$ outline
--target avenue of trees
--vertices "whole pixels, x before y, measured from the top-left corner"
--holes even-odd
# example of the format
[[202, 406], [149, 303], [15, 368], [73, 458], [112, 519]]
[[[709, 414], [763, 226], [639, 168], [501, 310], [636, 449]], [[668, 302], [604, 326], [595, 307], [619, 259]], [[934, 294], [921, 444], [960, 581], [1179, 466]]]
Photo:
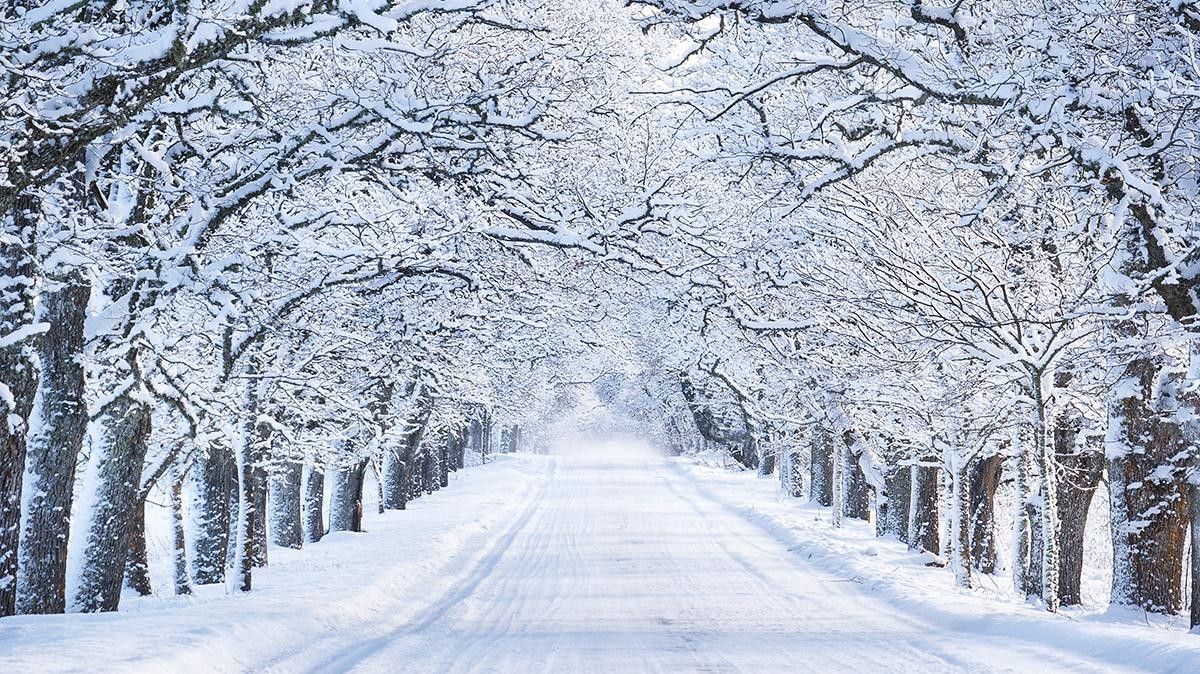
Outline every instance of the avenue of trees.
[[[1200, 555], [1190, 543], [1200, 529], [1200, 229], [1195, 210], [1200, 102], [1200, 8], [1189, 2], [1020, 3], [877, 0], [840, 6], [787, 0], [461, 1], [234, 2], [222, 5], [12, 1], [0, 6], [0, 218], [0, 406], [0, 614], [117, 610], [123, 590], [148, 593], [144, 506], [153, 493], [175, 511], [175, 592], [211, 582], [248, 592], [271, 544], [301, 548], [329, 531], [362, 529], [365, 485], [377, 483], [385, 510], [445, 485], [472, 453], [531, 445], [585, 420], [577, 409], [607, 408], [604, 420], [680, 451], [717, 447], [746, 468], [778, 476], [783, 492], [831, 506], [834, 526], [857, 518], [945, 561], [963, 588], [1001, 571], [1049, 611], [1080, 602], [1084, 528], [1095, 492], [1107, 490], [1112, 536], [1112, 603], [1200, 618]], [[999, 531], [996, 493], [1014, 493], [1013, 531]]]

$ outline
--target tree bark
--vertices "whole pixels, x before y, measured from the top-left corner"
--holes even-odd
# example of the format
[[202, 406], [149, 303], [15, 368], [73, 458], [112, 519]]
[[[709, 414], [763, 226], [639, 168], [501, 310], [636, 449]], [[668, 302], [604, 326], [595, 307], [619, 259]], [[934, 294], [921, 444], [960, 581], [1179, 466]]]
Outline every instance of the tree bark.
[[810, 464], [812, 499], [822, 506], [829, 507], [833, 505], [833, 442], [828, 428], [820, 425], [814, 425], [811, 445], [812, 459]]
[[81, 357], [85, 343], [84, 328], [91, 288], [81, 273], [55, 280], [59, 287], [42, 292], [40, 315], [50, 327], [39, 341], [38, 352], [41, 368], [37, 405], [27, 448], [26, 475], [30, 482], [24, 489], [29, 495], [20, 548], [21, 583], [17, 612], [29, 614], [63, 613], [66, 605], [66, 565], [77, 463], [88, 423], [85, 395], [85, 373]]
[[[7, 386], [8, 395], [0, 399], [0, 618], [15, 612], [18, 568], [18, 554], [21, 526], [22, 485], [26, 458], [26, 436], [36, 394], [38, 378], [36, 357], [30, 339], [11, 339], [0, 350], [0, 380]], [[14, 236], [0, 243], [0, 264], [3, 270], [0, 280], [0, 334], [17, 335], [35, 325], [34, 308], [35, 281], [38, 271], [28, 251], [36, 237], [36, 214], [41, 205], [36, 199], [23, 194], [17, 196], [11, 215]]]
[[384, 456], [382, 478], [384, 498], [384, 508], [389, 509], [402, 510], [406, 509], [408, 493], [406, 478], [405, 462], [402, 454], [394, 450], [386, 452]]
[[173, 537], [173, 567], [174, 591], [177, 596], [192, 594], [191, 583], [188, 572], [186, 538], [183, 507], [183, 477], [176, 466], [172, 471], [172, 480], [170, 489]]
[[940, 555], [939, 506], [939, 484], [940, 470], [937, 466], [915, 465], [911, 467], [908, 532], [909, 536], [909, 549], [916, 551], [926, 551]]
[[995, 494], [1001, 479], [1004, 458], [1000, 453], [975, 461], [971, 470], [970, 487], [970, 521], [971, 559], [973, 567], [981, 573], [992, 574], [996, 572], [997, 554], [995, 531]]
[[1081, 603], [1081, 583], [1084, 554], [1084, 537], [1089, 509], [1094, 494], [1100, 482], [1104, 465], [1103, 453], [1090, 448], [1077, 446], [1076, 439], [1081, 429], [1078, 422], [1065, 420], [1057, 426], [1055, 440], [1058, 463], [1065, 477], [1058, 484], [1058, 504], [1061, 522], [1060, 531], [1061, 567], [1059, 579], [1059, 595], [1062, 605], [1077, 605]]
[[130, 395], [122, 395], [108, 404], [99, 421], [101, 440], [97, 449], [99, 456], [96, 471], [97, 494], [83, 549], [85, 556], [75, 603], [84, 612], [115, 611], [118, 607], [127, 556], [138, 504], [141, 474], [151, 428], [151, 409], [145, 402]]
[[358, 464], [338, 467], [334, 473], [332, 498], [330, 505], [330, 531], [361, 531], [362, 489], [365, 471], [365, 461]]
[[129, 539], [129, 553], [125, 568], [125, 585], [142, 596], [148, 596], [152, 594], [152, 589], [149, 575], [145, 521], [145, 501], [141, 500], [136, 507], [133, 524]]
[[909, 466], [900, 465], [892, 467], [885, 476], [887, 483], [887, 501], [883, 504], [879, 518], [881, 533], [893, 535], [899, 540], [907, 543], [909, 539], [908, 529], [911, 494], [911, 470]]
[[271, 540], [276, 546], [298, 549], [302, 547], [304, 540], [302, 518], [302, 480], [304, 467], [301, 462], [289, 459], [284, 459], [270, 477], [271, 533]]
[[871, 501], [872, 489], [863, 472], [858, 460], [848, 449], [845, 453], [847, 465], [846, 467], [847, 485], [845, 496], [845, 516], [859, 520], [869, 521], [871, 514]]
[[323, 507], [324, 501], [324, 488], [325, 476], [323, 471], [314, 466], [309, 466], [305, 481], [304, 514], [304, 534], [306, 542], [313, 543], [320, 541], [325, 532]]
[[192, 505], [196, 527], [196, 535], [193, 547], [193, 582], [202, 585], [224, 582], [230, 543], [231, 521], [231, 501], [231, 492], [236, 498], [236, 464], [228, 447], [221, 445], [210, 445], [207, 453], [197, 464], [194, 473], [195, 496]]
[[1113, 577], [1112, 600], [1113, 604], [1137, 606], [1149, 611], [1175, 613], [1183, 608], [1182, 568], [1184, 548], [1189, 527], [1189, 510], [1182, 476], [1187, 468], [1177, 462], [1188, 453], [1182, 428], [1170, 416], [1153, 408], [1161, 363], [1154, 358], [1144, 357], [1127, 364], [1124, 380], [1117, 387], [1124, 395], [1114, 400], [1110, 409], [1110, 427], [1107, 440], [1110, 496], [1113, 518]]

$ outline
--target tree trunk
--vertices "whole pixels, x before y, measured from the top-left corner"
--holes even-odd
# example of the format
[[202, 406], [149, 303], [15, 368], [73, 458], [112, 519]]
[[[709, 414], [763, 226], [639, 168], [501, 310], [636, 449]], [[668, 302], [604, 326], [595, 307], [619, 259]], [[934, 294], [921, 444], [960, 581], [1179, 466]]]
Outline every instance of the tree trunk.
[[0, 280], [0, 334], [10, 336], [0, 351], [0, 379], [7, 387], [9, 394], [0, 398], [0, 617], [14, 614], [16, 606], [18, 555], [21, 526], [22, 485], [25, 466], [28, 423], [34, 404], [38, 379], [36, 357], [30, 339], [13, 339], [35, 325], [34, 308], [35, 280], [39, 272], [27, 250], [36, 237], [38, 200], [20, 194], [11, 213], [14, 237], [0, 242], [0, 264], [4, 267]]
[[300, 549], [304, 542], [302, 519], [302, 480], [304, 467], [301, 462], [285, 458], [271, 476], [270, 481], [271, 531], [271, 542], [278, 546], [296, 549]]
[[439, 487], [442, 488], [448, 487], [449, 483], [449, 475], [451, 468], [451, 445], [454, 441], [455, 434], [451, 433], [446, 442], [442, 444], [440, 452], [439, 463]]
[[1056, 431], [1057, 460], [1065, 477], [1058, 485], [1058, 504], [1061, 520], [1060, 533], [1061, 567], [1059, 582], [1059, 595], [1062, 605], [1077, 605], [1081, 603], [1081, 582], [1084, 554], [1084, 537], [1089, 509], [1094, 493], [1100, 482], [1104, 465], [1103, 455], [1098, 451], [1076, 446], [1076, 438], [1080, 429], [1078, 425], [1063, 423]]
[[1055, 454], [1053, 419], [1043, 397], [1044, 393], [1035, 387], [1034, 400], [1038, 410], [1034, 433], [1041, 487], [1040, 492], [1041, 500], [1040, 515], [1042, 555], [1042, 574], [1041, 595], [1047, 611], [1056, 612], [1060, 605], [1060, 586], [1061, 552], [1060, 546], [1061, 524], [1058, 502], [1059, 484], [1058, 466]]
[[183, 483], [183, 476], [179, 474], [177, 466], [172, 471], [172, 480], [170, 493], [171, 501], [173, 540], [173, 565], [174, 591], [177, 596], [192, 594], [191, 582], [188, 574], [187, 553], [182, 493]]
[[193, 517], [196, 527], [196, 536], [193, 546], [193, 582], [202, 585], [224, 582], [230, 542], [231, 522], [231, 491], [236, 491], [236, 464], [229, 449], [222, 445], [210, 445], [206, 456], [199, 461], [194, 472], [195, 495], [192, 505]]
[[88, 423], [85, 398], [85, 372], [81, 357], [85, 344], [84, 326], [91, 288], [81, 274], [59, 280], [62, 286], [42, 293], [40, 315], [50, 328], [41, 338], [38, 350], [41, 368], [37, 407], [32, 425], [35, 430], [28, 439], [26, 475], [30, 482], [24, 489], [29, 495], [20, 546], [21, 583], [17, 612], [29, 614], [61, 613], [65, 610], [67, 552], [77, 463]]
[[268, 529], [267, 523], [268, 515], [268, 486], [269, 478], [266, 470], [262, 463], [263, 458], [258, 456], [252, 471], [252, 492], [253, 504], [251, 514], [251, 562], [253, 567], [260, 568], [268, 565], [268, 545], [267, 541]]
[[384, 507], [388, 509], [402, 510], [406, 509], [408, 493], [406, 478], [405, 463], [401, 454], [393, 450], [385, 452], [383, 464], [383, 475], [381, 479], [384, 496]]
[[151, 409], [144, 402], [129, 395], [123, 395], [108, 404], [98, 423], [101, 440], [97, 449], [96, 486], [95, 503], [83, 549], [85, 556], [75, 602], [83, 612], [115, 611], [118, 607], [128, 551], [138, 505], [141, 475], [151, 429]]
[[845, 496], [845, 516], [866, 521], [870, 521], [871, 511], [871, 495], [872, 489], [863, 472], [858, 459], [847, 449], [845, 453], [847, 464], [845, 470], [848, 478]]
[[975, 462], [971, 470], [970, 489], [970, 533], [972, 566], [981, 573], [990, 574], [996, 573], [997, 553], [995, 534], [995, 494], [1001, 479], [1004, 457], [998, 453]]
[[365, 469], [365, 462], [356, 465], [342, 466], [336, 469], [334, 473], [332, 498], [330, 505], [330, 531], [361, 531], [361, 511], [363, 476]]
[[759, 444], [758, 459], [758, 474], [762, 477], [767, 477], [775, 473], [776, 467], [776, 458], [774, 452], [764, 450]]
[[973, 587], [971, 548], [970, 490], [969, 485], [970, 479], [969, 466], [960, 458], [951, 475], [951, 536], [950, 555], [957, 585], [963, 588]]
[[467, 432], [465, 429], [460, 435], [456, 444], [455, 459], [455, 470], [460, 470], [465, 468], [465, 457], [467, 445]]
[[1191, 543], [1190, 566], [1191, 593], [1190, 598], [1190, 627], [1194, 633], [1200, 622], [1200, 546], [1195, 542], [1200, 540], [1200, 485], [1195, 482], [1195, 476], [1193, 480], [1188, 482], [1188, 488]]
[[125, 568], [125, 585], [142, 596], [148, 596], [152, 594], [152, 589], [149, 576], [145, 522], [145, 501], [141, 500], [136, 507], [134, 520], [129, 539], [129, 552]]
[[811, 448], [812, 458], [810, 464], [812, 499], [822, 506], [829, 507], [833, 505], [833, 445], [829, 430], [817, 424], [813, 429]]
[[323, 471], [314, 466], [308, 466], [305, 482], [304, 513], [304, 534], [306, 542], [313, 543], [320, 541], [325, 532], [323, 507], [324, 499], [324, 488], [325, 476]]
[[903, 542], [908, 542], [909, 538], [908, 531], [911, 491], [911, 470], [909, 466], [900, 465], [892, 467], [885, 476], [887, 487], [887, 500], [881, 507], [879, 518], [880, 533], [893, 535]]
[[1127, 364], [1124, 380], [1116, 387], [1123, 395], [1112, 402], [1110, 409], [1110, 427], [1106, 444], [1113, 532], [1113, 575], [1112, 604], [1137, 606], [1150, 611], [1173, 613], [1180, 611], [1183, 605], [1182, 571], [1183, 557], [1189, 525], [1189, 511], [1185, 490], [1183, 457], [1187, 456], [1185, 439], [1180, 425], [1153, 408], [1161, 364], [1155, 359], [1144, 357]]
[[789, 448], [786, 464], [787, 466], [786, 474], [782, 476], [784, 489], [785, 493], [794, 498], [801, 498], [805, 495], [805, 490], [803, 466], [803, 456], [800, 449], [793, 448]]
[[940, 555], [939, 506], [939, 484], [940, 470], [937, 466], [923, 465], [915, 465], [911, 467], [908, 534], [909, 549], [916, 551], [926, 551]]

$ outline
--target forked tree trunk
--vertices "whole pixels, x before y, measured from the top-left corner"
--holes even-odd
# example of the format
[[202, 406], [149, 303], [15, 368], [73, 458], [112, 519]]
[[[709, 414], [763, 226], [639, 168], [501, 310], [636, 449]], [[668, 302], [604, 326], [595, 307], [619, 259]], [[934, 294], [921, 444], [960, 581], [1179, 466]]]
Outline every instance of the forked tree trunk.
[[60, 286], [42, 293], [40, 318], [50, 326], [38, 344], [41, 373], [37, 406], [32, 427], [37, 430], [29, 436], [26, 468], [28, 501], [20, 547], [21, 583], [18, 612], [28, 614], [62, 613], [65, 609], [67, 552], [77, 463], [87, 427], [84, 366], [81, 357], [85, 345], [84, 327], [91, 287], [81, 274], [57, 280]]

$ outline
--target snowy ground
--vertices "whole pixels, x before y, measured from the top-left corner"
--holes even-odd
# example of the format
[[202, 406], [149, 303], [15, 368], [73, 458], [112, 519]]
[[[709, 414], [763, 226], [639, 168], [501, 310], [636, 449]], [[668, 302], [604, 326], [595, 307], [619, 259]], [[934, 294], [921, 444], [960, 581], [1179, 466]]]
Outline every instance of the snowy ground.
[[0, 621], [0, 672], [87, 671], [639, 672], [950, 671], [1200, 671], [1200, 639], [1162, 621], [1148, 625], [1128, 614], [1052, 616], [986, 589], [968, 593], [954, 589], [947, 572], [925, 568], [897, 542], [875, 540], [863, 524], [830, 530], [825, 511], [777, 498], [772, 481], [650, 456], [511, 457], [460, 473], [452, 487], [415, 503], [410, 511], [369, 518], [368, 533], [336, 536], [301, 552], [272, 550], [272, 566], [256, 579], [256, 591], [248, 596], [225, 596], [215, 587], [197, 597], [132, 601], [121, 614], [22, 617]]

